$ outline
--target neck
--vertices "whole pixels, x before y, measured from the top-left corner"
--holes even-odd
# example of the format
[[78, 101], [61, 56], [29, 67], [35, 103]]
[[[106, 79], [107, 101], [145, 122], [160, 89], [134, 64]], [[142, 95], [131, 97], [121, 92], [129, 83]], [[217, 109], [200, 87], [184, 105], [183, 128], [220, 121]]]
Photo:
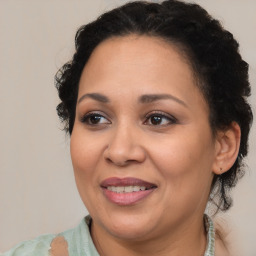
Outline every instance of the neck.
[[200, 220], [194, 221], [189, 221], [171, 231], [160, 236], [144, 238], [140, 239], [130, 240], [121, 239], [114, 236], [110, 234], [100, 227], [96, 223], [92, 222], [91, 233], [95, 246], [101, 256], [109, 256], [113, 255], [113, 250], [116, 255], [128, 256], [132, 255], [137, 256], [145, 256], [143, 255], [152, 256], [165, 256], [169, 255], [176, 256], [180, 255], [197, 256], [203, 256], [206, 249], [207, 240], [206, 235], [204, 224], [203, 215]]

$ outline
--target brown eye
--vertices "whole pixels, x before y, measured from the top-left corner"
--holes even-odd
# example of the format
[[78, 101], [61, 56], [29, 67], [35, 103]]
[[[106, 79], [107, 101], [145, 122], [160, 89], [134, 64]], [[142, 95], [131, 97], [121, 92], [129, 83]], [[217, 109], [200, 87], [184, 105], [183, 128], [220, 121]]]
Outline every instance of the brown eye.
[[102, 115], [95, 113], [89, 113], [87, 114], [81, 118], [81, 122], [86, 124], [94, 126], [93, 125], [107, 124], [110, 124], [110, 121]]
[[162, 117], [158, 116], [152, 116], [150, 119], [151, 124], [153, 125], [157, 125], [161, 124], [162, 120]]
[[148, 115], [144, 124], [147, 124], [153, 126], [165, 126], [177, 123], [177, 120], [173, 116], [165, 114], [159, 113], [154, 113], [149, 115]]
[[96, 124], [100, 123], [100, 122], [102, 118], [101, 116], [97, 115], [93, 115], [88, 118], [88, 123], [92, 124]]

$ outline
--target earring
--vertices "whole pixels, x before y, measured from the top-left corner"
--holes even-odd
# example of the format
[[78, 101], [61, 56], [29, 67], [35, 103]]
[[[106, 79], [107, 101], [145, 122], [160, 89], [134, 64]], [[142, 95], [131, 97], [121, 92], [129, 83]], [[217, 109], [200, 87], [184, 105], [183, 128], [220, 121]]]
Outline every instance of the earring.
[[220, 167], [220, 174], [222, 174], [223, 169]]

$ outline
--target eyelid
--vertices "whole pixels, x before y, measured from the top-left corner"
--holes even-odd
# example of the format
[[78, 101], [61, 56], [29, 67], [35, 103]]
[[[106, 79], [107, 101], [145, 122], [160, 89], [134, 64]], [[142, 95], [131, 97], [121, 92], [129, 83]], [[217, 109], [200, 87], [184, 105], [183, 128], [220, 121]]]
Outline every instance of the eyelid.
[[[170, 124], [176, 123], [178, 122], [177, 118], [174, 117], [174, 116], [162, 111], [154, 110], [156, 111], [153, 111], [149, 113], [146, 115], [146, 119], [144, 123], [148, 121], [150, 117], [154, 116], [155, 115], [156, 115], [166, 118], [170, 120]], [[166, 126], [164, 125], [158, 125], [161, 126]], [[167, 125], [169, 125], [168, 123]]]
[[[107, 120], [110, 125], [111, 123], [111, 122], [107, 116], [106, 118], [106, 115], [100, 111], [90, 111], [86, 113], [80, 116], [82, 117], [78, 118], [80, 119], [80, 122], [85, 123], [86, 123], [86, 119], [87, 119], [92, 116], [100, 116]], [[87, 124], [92, 126], [94, 125], [92, 124]], [[96, 123], [95, 126], [97, 125]]]
[[[109, 117], [104, 113], [100, 111], [89, 111], [84, 114], [79, 118], [80, 122], [81, 122], [89, 126], [97, 126], [109, 124], [112, 124]], [[169, 120], [167, 124], [162, 124], [156, 125], [150, 124], [153, 126], [166, 126], [177, 123], [179, 121], [174, 116], [162, 111], [156, 110], [155, 110], [146, 114], [145, 117], [146, 120], [142, 123], [144, 124], [148, 124], [147, 123], [152, 116], [158, 116], [165, 119]], [[99, 116], [108, 121], [103, 123], [92, 124], [88, 122], [89, 118], [93, 116]]]

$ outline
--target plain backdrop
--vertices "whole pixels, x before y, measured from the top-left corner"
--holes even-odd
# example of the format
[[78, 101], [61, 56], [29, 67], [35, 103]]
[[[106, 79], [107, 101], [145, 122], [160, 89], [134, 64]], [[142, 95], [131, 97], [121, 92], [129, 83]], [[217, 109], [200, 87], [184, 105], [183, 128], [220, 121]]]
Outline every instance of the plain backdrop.
[[[0, 0], [0, 132], [0, 251], [5, 251], [20, 241], [30, 239], [41, 234], [59, 232], [75, 226], [87, 212], [79, 197], [75, 184], [69, 153], [69, 138], [63, 132], [55, 111], [56, 106], [59, 101], [54, 84], [54, 76], [56, 72], [64, 63], [70, 59], [74, 50], [74, 38], [76, 30], [82, 25], [96, 18], [100, 14], [126, 1], [102, 0]], [[256, 162], [256, 131], [254, 122], [250, 136], [250, 154], [246, 161], [247, 165], [245, 176], [233, 191], [234, 207], [226, 213], [219, 215], [226, 230], [237, 236], [243, 256], [256, 256], [256, 176], [255, 172]], [[256, 0], [194, 0], [203, 6], [215, 17], [221, 20], [223, 25], [232, 32], [240, 43], [242, 56], [250, 65], [250, 79], [252, 87], [251, 103], [255, 115], [256, 103]]]

